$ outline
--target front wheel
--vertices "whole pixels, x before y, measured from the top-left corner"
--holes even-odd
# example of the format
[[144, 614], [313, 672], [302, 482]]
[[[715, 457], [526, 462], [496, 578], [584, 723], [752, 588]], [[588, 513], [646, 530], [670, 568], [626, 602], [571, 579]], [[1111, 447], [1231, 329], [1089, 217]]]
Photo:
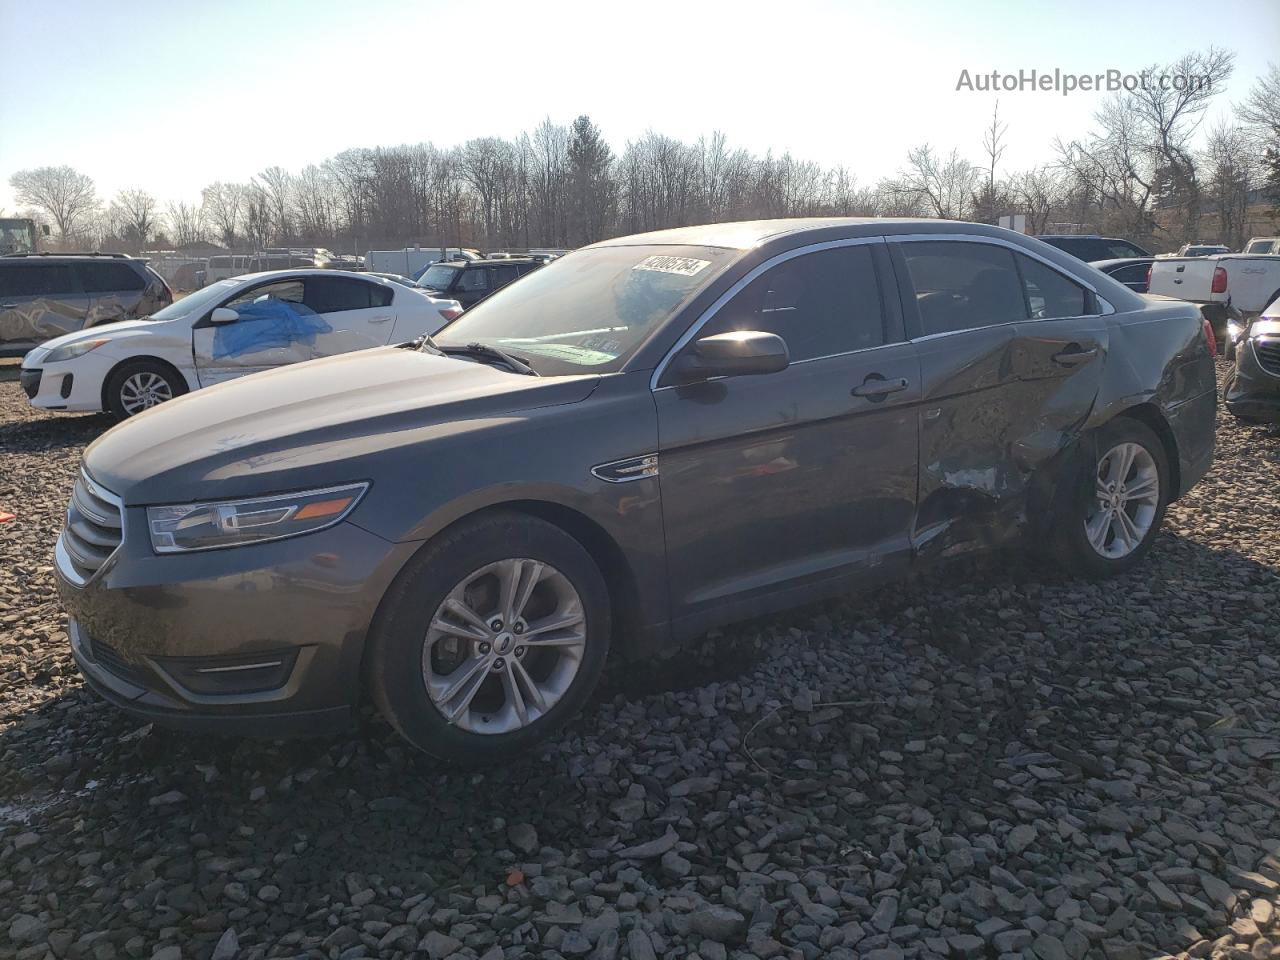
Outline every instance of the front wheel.
[[180, 378], [172, 369], [161, 363], [147, 360], [141, 360], [126, 364], [112, 373], [107, 384], [106, 397], [109, 410], [117, 419], [123, 420], [184, 393], [185, 387]]
[[367, 680], [372, 696], [385, 717], [410, 743], [436, 758], [467, 765], [497, 762], [523, 754], [582, 707], [603, 670], [611, 632], [609, 597], [605, 583], [589, 553], [564, 530], [534, 517], [503, 513], [463, 523], [426, 547], [410, 564], [388, 593], [373, 633]]
[[1060, 508], [1052, 521], [1056, 552], [1074, 572], [1091, 577], [1103, 577], [1122, 572], [1139, 563], [1148, 553], [1161, 524], [1170, 496], [1170, 473], [1163, 443], [1149, 427], [1136, 420], [1120, 417], [1094, 432], [1082, 442], [1081, 452], [1085, 462], [1059, 498]]

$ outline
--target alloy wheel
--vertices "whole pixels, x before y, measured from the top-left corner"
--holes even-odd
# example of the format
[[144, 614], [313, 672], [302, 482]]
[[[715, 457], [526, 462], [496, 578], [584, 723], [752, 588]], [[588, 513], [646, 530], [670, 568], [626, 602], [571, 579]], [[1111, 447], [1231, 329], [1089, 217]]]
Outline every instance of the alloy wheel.
[[144, 370], [133, 374], [126, 378], [121, 385], [120, 392], [121, 406], [130, 416], [169, 400], [173, 399], [173, 388], [160, 374]]
[[1115, 446], [1099, 459], [1095, 479], [1095, 492], [1084, 521], [1086, 535], [1091, 546], [1100, 555], [1108, 559], [1120, 559], [1129, 555], [1140, 546], [1150, 532], [1159, 508], [1161, 492], [1159, 470], [1151, 453], [1139, 443], [1123, 442]]
[[485, 565], [459, 581], [439, 605], [428, 627], [422, 651], [422, 677], [431, 702], [448, 723], [475, 734], [503, 734], [522, 729], [545, 715], [565, 695], [579, 670], [586, 647], [586, 619], [580, 595], [567, 578], [552, 565], [526, 558], [509, 558]]

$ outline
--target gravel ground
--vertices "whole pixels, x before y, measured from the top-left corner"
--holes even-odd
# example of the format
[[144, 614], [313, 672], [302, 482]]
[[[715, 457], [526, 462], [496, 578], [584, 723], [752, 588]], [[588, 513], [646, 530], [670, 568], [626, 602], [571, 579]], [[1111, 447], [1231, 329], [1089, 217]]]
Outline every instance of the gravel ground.
[[140, 726], [84, 690], [72, 665], [51, 578], [50, 551], [83, 445], [107, 426], [101, 418], [37, 416], [12, 382], [0, 382], [0, 508], [19, 515], [0, 534], [0, 957], [393, 957], [869, 958], [942, 957], [1280, 957], [1280, 650], [1280, 437], [1222, 419], [1214, 472], [1173, 509], [1149, 562], [1136, 574], [1100, 585], [1065, 579], [1012, 558], [727, 631], [714, 659], [697, 650], [643, 675], [610, 678], [589, 711], [527, 763], [477, 774], [443, 770], [412, 753], [371, 713], [351, 736], [280, 744], [198, 738]]

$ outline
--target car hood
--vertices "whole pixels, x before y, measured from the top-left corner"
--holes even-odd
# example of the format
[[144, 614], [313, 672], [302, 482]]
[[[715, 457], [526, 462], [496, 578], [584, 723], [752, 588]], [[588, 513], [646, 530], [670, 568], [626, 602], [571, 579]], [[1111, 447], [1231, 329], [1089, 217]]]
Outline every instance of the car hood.
[[37, 359], [42, 357], [54, 348], [65, 345], [87, 340], [133, 336], [144, 333], [149, 334], [166, 325], [166, 321], [160, 321], [141, 319], [134, 319], [100, 324], [56, 337], [42, 343], [28, 354], [29, 358]]
[[525, 411], [585, 400], [599, 381], [599, 376], [536, 378], [514, 374], [485, 364], [385, 346], [271, 370], [189, 394], [123, 422], [95, 441], [85, 452], [84, 465], [97, 482], [121, 496], [127, 505], [235, 497], [366, 479], [375, 475], [380, 454], [499, 424], [509, 425]]

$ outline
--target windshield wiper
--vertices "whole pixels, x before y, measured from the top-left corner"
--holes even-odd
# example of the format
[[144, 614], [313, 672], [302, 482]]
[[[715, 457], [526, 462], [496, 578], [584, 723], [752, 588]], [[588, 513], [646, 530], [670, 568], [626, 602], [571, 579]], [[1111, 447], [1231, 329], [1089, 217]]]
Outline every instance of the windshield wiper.
[[497, 359], [516, 373], [533, 376], [541, 376], [525, 360], [510, 354], [494, 346], [478, 342], [472, 342], [462, 346], [451, 346], [439, 347], [428, 336], [427, 340], [432, 347], [446, 354], [458, 353]]

